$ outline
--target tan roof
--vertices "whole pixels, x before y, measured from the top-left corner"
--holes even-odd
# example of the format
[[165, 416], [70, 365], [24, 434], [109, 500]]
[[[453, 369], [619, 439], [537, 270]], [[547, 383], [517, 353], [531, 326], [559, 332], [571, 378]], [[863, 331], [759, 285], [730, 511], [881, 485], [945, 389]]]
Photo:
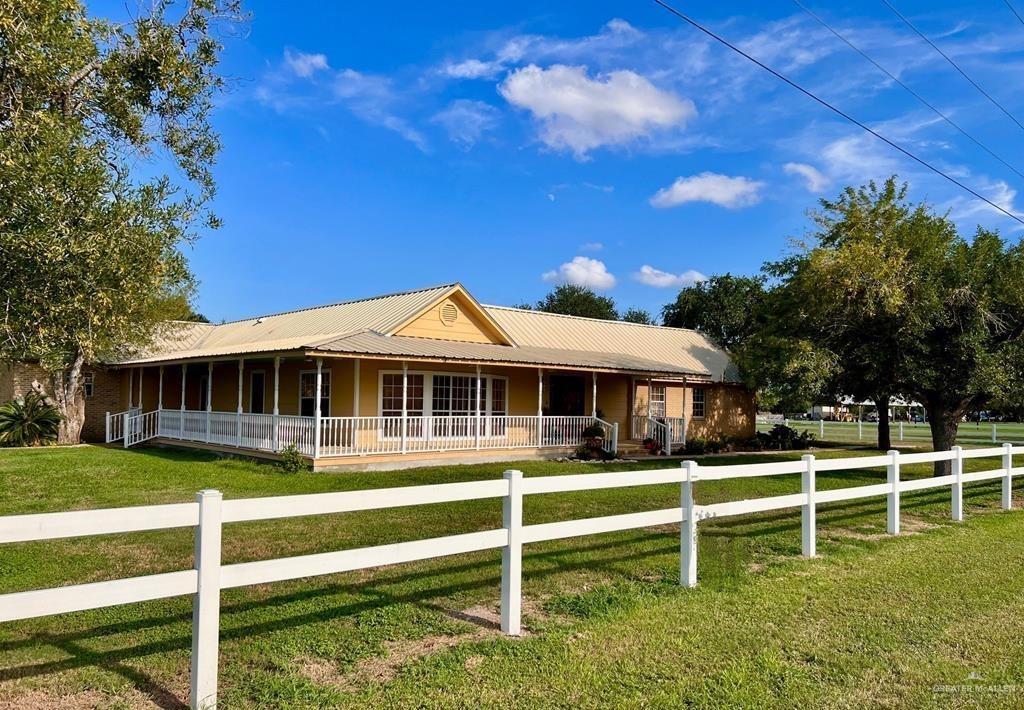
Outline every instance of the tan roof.
[[[138, 364], [296, 351], [400, 357], [475, 362], [492, 362], [699, 376], [718, 381], [738, 381], [738, 374], [725, 352], [698, 331], [576, 317], [496, 306], [481, 306], [458, 283], [287, 312], [219, 324], [180, 324], [146, 351], [112, 364]], [[510, 346], [450, 341], [392, 335], [401, 325], [458, 290], [514, 345]]]

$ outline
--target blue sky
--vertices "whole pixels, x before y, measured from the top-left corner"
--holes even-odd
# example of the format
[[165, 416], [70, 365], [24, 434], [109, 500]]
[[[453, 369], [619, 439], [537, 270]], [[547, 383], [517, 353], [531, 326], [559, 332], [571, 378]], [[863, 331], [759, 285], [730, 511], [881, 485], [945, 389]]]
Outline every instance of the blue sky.
[[[1018, 239], [1020, 226], [863, 133], [649, 2], [248, 3], [252, 21], [227, 41], [223, 67], [231, 85], [214, 118], [225, 145], [216, 170], [219, 192], [214, 206], [225, 226], [199, 239], [188, 254], [201, 283], [197, 307], [214, 321], [459, 280], [485, 303], [535, 301], [561, 280], [588, 284], [613, 297], [622, 309], [635, 305], [657, 313], [682, 285], [714, 272], [753, 273], [808, 230], [806, 211], [844, 186], [897, 173], [911, 184], [912, 196], [949, 210], [966, 233], [981, 224]], [[687, 2], [677, 6], [761, 59], [1013, 212], [1021, 210], [1020, 178], [967, 140], [824, 29], [792, 2], [759, 3]], [[877, 0], [856, 3], [814, 3], [807, 6], [1023, 173], [1024, 133]], [[961, 3], [892, 1], [1015, 116], [1024, 121], [1024, 28], [1001, 0]], [[119, 6], [97, 4], [93, 11], [117, 17]]]

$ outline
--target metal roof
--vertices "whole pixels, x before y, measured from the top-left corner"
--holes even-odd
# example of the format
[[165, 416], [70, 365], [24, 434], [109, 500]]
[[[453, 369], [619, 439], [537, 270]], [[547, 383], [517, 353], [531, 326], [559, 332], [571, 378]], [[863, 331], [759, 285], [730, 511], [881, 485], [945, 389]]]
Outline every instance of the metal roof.
[[[176, 324], [146, 351], [110, 363], [128, 365], [300, 351], [464, 361], [527, 364], [650, 373], [683, 374], [719, 381], [739, 381], [738, 373], [725, 352], [699, 331], [577, 317], [497, 306], [480, 306], [458, 283], [263, 316], [220, 324]], [[508, 346], [397, 336], [392, 332], [435, 303], [457, 292], [462, 293], [513, 342]]]

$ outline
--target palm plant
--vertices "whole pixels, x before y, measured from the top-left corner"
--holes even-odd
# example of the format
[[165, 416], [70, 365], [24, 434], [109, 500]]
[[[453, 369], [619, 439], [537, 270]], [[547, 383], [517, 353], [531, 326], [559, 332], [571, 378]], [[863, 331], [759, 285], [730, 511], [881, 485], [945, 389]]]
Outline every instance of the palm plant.
[[0, 406], [0, 446], [35, 446], [56, 441], [62, 418], [58, 410], [37, 393], [28, 393], [22, 400], [13, 400]]

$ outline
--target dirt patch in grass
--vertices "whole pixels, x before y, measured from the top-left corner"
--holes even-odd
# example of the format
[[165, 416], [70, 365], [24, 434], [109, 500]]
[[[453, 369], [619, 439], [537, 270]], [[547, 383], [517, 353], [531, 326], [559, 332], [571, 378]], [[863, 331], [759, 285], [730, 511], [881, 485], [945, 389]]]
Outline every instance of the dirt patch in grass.
[[114, 697], [99, 691], [92, 690], [63, 694], [50, 690], [32, 689], [20, 691], [15, 695], [0, 694], [0, 710], [83, 710], [95, 710], [111, 708], [133, 709], [138, 708], [155, 708], [159, 706], [139, 692], [134, 691], [126, 696]]

